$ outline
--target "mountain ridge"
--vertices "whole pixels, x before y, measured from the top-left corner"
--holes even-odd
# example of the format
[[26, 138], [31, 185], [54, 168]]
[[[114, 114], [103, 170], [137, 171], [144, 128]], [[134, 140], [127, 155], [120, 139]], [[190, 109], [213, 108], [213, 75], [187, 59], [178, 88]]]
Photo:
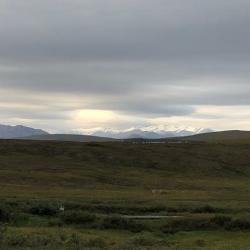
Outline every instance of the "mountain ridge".
[[219, 131], [216, 132], [210, 129], [199, 128], [185, 127], [181, 127], [171, 126], [173, 127], [165, 126], [155, 126], [139, 128], [133, 128], [125, 130], [101, 129], [97, 129], [87, 134], [51, 134], [43, 130], [24, 126], [20, 125], [13, 126], [0, 124], [0, 139], [12, 139], [35, 140], [76, 141], [83, 142], [98, 142], [113, 141], [131, 139], [166, 140], [177, 140], [200, 141], [211, 142], [216, 141], [243, 140], [243, 139], [250, 140], [250, 131], [235, 130]]
[[174, 127], [150, 126], [151, 127], [133, 128], [125, 130], [124, 130], [102, 129], [102, 128], [91, 131], [84, 131], [88, 133], [88, 135], [105, 137], [109, 137], [117, 139], [130, 139], [134, 138], [151, 139], [155, 139], [170, 138], [188, 136], [204, 133], [212, 132], [214, 131], [210, 129], [200, 128], [183, 127], [183, 128]]
[[238, 130], [228, 130], [226, 131], [220, 131], [208, 133], [199, 134], [191, 136], [188, 136], [180, 138], [176, 138], [174, 139], [183, 140], [197, 141], [212, 142], [228, 141], [233, 140], [231, 141], [240, 140], [250, 140], [250, 131]]
[[102, 137], [87, 135], [66, 134], [47, 134], [45, 135], [36, 135], [24, 137], [15, 138], [15, 139], [24, 140], [35, 140], [40, 141], [38, 140], [45, 141], [62, 141], [81, 142], [101, 142], [116, 141], [116, 139], [112, 138]]
[[0, 124], [0, 138], [3, 139], [13, 139], [17, 137], [23, 137], [37, 135], [44, 135], [49, 134], [49, 133], [41, 129], [37, 129], [20, 125], [10, 126], [12, 125], [6, 125]]
[[35, 140], [33, 139], [42, 140], [62, 140], [85, 141], [97, 141], [118, 140], [138, 138], [147, 139], [157, 139], [178, 137], [185, 136], [193, 135], [197, 133], [208, 132], [213, 131], [206, 129], [199, 128], [199, 129], [188, 127], [165, 126], [166, 125], [144, 127], [140, 128], [132, 128], [124, 130], [104, 129], [93, 129], [93, 131], [87, 131], [83, 134], [75, 133], [55, 134], [51, 134], [46, 131], [39, 129], [28, 127], [21, 125], [17, 125], [13, 126], [9, 125], [0, 125], [0, 139], [26, 139]]

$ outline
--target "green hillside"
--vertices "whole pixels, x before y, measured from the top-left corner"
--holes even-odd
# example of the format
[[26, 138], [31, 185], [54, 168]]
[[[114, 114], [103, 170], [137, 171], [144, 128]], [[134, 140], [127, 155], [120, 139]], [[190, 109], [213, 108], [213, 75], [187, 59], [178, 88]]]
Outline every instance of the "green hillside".
[[84, 135], [66, 134], [47, 134], [45, 135], [38, 135], [30, 136], [19, 138], [17, 139], [28, 140], [33, 140], [52, 141], [59, 141], [86, 142], [103, 142], [112, 141], [116, 141], [116, 139], [111, 138], [94, 136], [88, 135]]
[[[200, 186], [204, 192], [215, 191], [218, 187], [217, 196], [222, 192], [224, 197], [223, 183], [219, 180], [238, 181], [241, 186], [250, 175], [249, 155], [250, 143], [243, 146], [190, 143], [186, 144], [154, 144], [150, 145], [116, 142], [98, 143], [88, 143], [33, 141], [0, 141], [1, 177], [1, 185], [8, 184], [8, 188], [14, 190], [15, 195], [24, 188], [30, 190], [23, 195], [35, 196], [36, 187], [41, 194], [45, 190], [45, 195], [58, 195], [56, 188], [63, 189], [63, 197], [67, 198], [67, 191], [72, 199], [77, 198], [76, 189], [81, 193], [92, 196], [92, 190], [114, 190], [120, 193], [119, 189], [136, 191], [147, 192], [154, 188], [167, 189], [170, 195], [178, 189], [192, 191], [189, 196], [194, 192], [196, 200], [200, 200], [196, 193], [201, 192]], [[204, 185], [209, 186], [208, 191], [204, 189]], [[48, 192], [48, 186], [54, 187]], [[20, 187], [15, 190], [16, 185]]]
[[184, 140], [197, 141], [216, 142], [231, 141], [240, 142], [242, 139], [243, 141], [248, 140], [250, 141], [250, 131], [230, 130], [232, 131], [209, 132], [211, 133], [209, 133], [199, 134], [191, 136], [183, 137], [179, 139]]
[[[81, 143], [77, 142], [2, 140], [0, 144], [0, 219], [8, 228], [0, 230], [4, 236], [7, 249], [66, 249], [92, 249], [95, 245], [101, 249], [136, 249], [140, 246], [145, 246], [141, 249], [162, 249], [167, 244], [174, 249], [184, 249], [188, 247], [209, 246], [222, 247], [228, 244], [235, 246], [240, 243], [242, 247], [250, 246], [250, 206], [250, 143], [242, 144], [185, 143], [181, 144], [140, 144], [116, 142], [98, 142]], [[152, 215], [164, 216], [160, 219], [153, 219]], [[60, 205], [65, 208], [65, 212], [59, 212]], [[46, 248], [42, 248], [45, 241], [50, 246]], [[140, 219], [140, 216], [149, 216], [149, 219]], [[74, 248], [78, 243], [82, 247]], [[31, 238], [36, 240], [29, 243]], [[21, 241], [16, 243], [16, 238]]]

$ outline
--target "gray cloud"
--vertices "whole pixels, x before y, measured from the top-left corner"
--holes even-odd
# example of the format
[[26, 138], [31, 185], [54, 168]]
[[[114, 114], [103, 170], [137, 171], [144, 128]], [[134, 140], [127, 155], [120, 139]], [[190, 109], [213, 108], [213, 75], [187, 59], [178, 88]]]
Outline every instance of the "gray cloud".
[[166, 60], [166, 58], [176, 59], [186, 57], [205, 57], [228, 58], [249, 57], [249, 37], [248, 27], [250, 2], [243, 0], [200, 1], [190, 0], [184, 2], [180, 0], [134, 1], [121, 1], [109, 0], [104, 3], [98, 0], [86, 1], [52, 1], [28, 0], [19, 3], [15, 0], [2, 0], [1, 31], [2, 35], [1, 44], [1, 53], [5, 59], [13, 60], [42, 60], [49, 61], [73, 60], [147, 59]]
[[23, 1], [11, 0], [0, 0], [0, 90], [15, 92], [14, 99], [11, 94], [3, 96], [1, 101], [12, 103], [33, 105], [40, 102], [47, 106], [42, 113], [22, 110], [11, 111], [6, 109], [6, 114], [37, 119], [65, 119], [65, 112], [86, 108], [93, 109], [107, 109], [122, 113], [145, 117], [180, 116], [187, 116], [195, 113], [198, 105], [250, 105], [250, 33], [248, 32], [250, 23], [250, 2], [246, 0], [213, 0], [209, 1], [193, 0], [129, 0], [125, 1], [115, 0], [102, 1], [98, 0], [59, 0], [52, 1], [30, 0]]
[[1, 106], [1, 103], [0, 105], [0, 109], [1, 117], [11, 118], [18, 119], [32, 119], [37, 120], [35, 119], [54, 120], [66, 120], [70, 119], [70, 114], [66, 112], [64, 111], [66, 110], [59, 110], [62, 112], [57, 112], [57, 110], [53, 108], [53, 111], [50, 111], [50, 108], [46, 108], [46, 107], [41, 108], [35, 107], [37, 108], [31, 108], [27, 109], [26, 107], [10, 106], [11, 107], [5, 106]]

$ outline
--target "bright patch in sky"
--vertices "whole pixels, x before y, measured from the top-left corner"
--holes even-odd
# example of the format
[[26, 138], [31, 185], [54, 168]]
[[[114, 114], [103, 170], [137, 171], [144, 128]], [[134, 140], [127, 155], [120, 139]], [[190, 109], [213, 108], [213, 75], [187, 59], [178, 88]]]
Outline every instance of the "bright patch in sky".
[[73, 118], [76, 124], [86, 127], [87, 125], [92, 126], [96, 124], [97, 125], [102, 125], [109, 122], [114, 120], [115, 118], [115, 114], [111, 111], [101, 110], [87, 109], [85, 110], [78, 110], [73, 112]]

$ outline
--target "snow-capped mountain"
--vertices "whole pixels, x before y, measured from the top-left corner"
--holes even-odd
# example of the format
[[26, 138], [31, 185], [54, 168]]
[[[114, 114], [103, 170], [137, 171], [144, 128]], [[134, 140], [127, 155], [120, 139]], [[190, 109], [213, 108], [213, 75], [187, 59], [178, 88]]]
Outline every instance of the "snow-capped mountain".
[[89, 129], [83, 129], [76, 131], [82, 134], [86, 134], [95, 136], [115, 138], [118, 139], [126, 139], [137, 138], [154, 139], [167, 138], [176, 137], [187, 136], [204, 133], [212, 132], [214, 131], [210, 129], [200, 128], [187, 127], [181, 126], [157, 125], [159, 126], [151, 126], [136, 128], [132, 128], [124, 130], [119, 130], [99, 128]]

